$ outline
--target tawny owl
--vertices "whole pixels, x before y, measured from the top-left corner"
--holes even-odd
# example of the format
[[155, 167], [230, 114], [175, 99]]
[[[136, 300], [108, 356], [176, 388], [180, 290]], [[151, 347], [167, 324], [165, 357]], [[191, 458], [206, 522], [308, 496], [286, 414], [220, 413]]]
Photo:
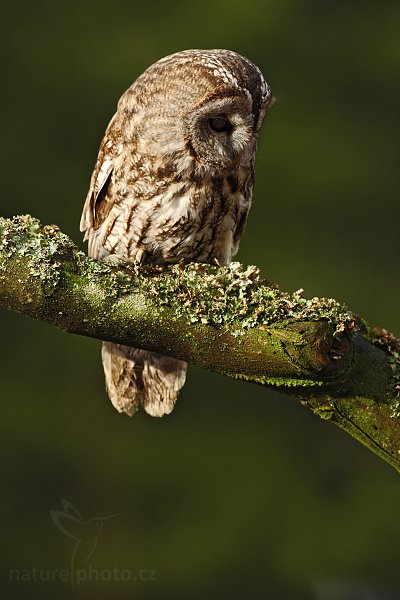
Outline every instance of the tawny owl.
[[[226, 265], [236, 253], [250, 207], [253, 189], [255, 155], [257, 138], [267, 110], [273, 103], [271, 92], [259, 69], [247, 59], [232, 51], [224, 50], [188, 50], [165, 57], [148, 68], [121, 97], [116, 113], [110, 121], [100, 148], [81, 220], [81, 229], [88, 241], [89, 255], [95, 258], [164, 264], [186, 259], [202, 262], [218, 261]], [[186, 362], [155, 353], [106, 342], [101, 350], [108, 395], [117, 409], [131, 415], [142, 405], [150, 415], [161, 416], [171, 412], [186, 375]]]

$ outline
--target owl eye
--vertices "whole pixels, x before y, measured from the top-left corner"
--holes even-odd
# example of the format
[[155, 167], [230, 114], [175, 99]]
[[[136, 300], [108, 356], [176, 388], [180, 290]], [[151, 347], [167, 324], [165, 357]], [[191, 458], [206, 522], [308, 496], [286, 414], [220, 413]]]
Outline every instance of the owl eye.
[[232, 129], [232, 125], [228, 119], [224, 117], [213, 117], [208, 120], [208, 123], [211, 129], [216, 132], [221, 133], [219, 132], [224, 132], [231, 131]]

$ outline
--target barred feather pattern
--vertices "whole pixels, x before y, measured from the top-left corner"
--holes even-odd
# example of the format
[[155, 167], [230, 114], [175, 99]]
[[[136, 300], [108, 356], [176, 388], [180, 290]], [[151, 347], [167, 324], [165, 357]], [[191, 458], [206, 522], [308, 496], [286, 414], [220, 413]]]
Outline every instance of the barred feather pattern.
[[[185, 259], [194, 261], [227, 264], [236, 253], [245, 227], [253, 193], [254, 165], [257, 137], [267, 111], [273, 102], [273, 97], [259, 69], [245, 58], [229, 50], [188, 50], [162, 59], [147, 69], [122, 96], [101, 144], [81, 220], [81, 228], [88, 243], [89, 256], [99, 259], [165, 264]], [[141, 405], [150, 415], [161, 416], [171, 412], [186, 376], [186, 362], [143, 350], [105, 342], [101, 351], [108, 395], [118, 411], [133, 415]]]

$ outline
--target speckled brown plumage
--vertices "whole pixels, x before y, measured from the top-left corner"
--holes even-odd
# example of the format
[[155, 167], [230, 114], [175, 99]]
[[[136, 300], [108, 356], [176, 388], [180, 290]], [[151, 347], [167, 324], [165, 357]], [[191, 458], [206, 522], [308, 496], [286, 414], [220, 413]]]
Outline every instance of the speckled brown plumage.
[[[253, 189], [255, 152], [257, 137], [267, 110], [273, 102], [270, 90], [258, 68], [245, 58], [229, 50], [188, 50], [164, 58], [147, 69], [121, 97], [116, 114], [112, 118], [102, 141], [81, 220], [81, 229], [89, 243], [89, 255], [93, 257], [164, 264], [186, 259], [202, 262], [218, 261], [226, 265], [236, 253], [250, 207]], [[176, 359], [104, 342], [102, 355], [108, 393], [116, 409], [131, 415], [142, 405], [149, 414], [159, 416], [171, 412], [186, 375], [186, 364]]]

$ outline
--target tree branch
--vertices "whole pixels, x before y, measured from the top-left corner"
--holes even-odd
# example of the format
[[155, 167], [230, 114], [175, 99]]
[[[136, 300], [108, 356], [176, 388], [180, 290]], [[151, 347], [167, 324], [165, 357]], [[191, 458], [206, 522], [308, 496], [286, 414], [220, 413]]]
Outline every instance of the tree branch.
[[193, 263], [186, 265], [121, 267], [89, 259], [55, 226], [41, 226], [39, 221], [28, 215], [9, 220], [0, 218], [0, 306], [54, 325], [65, 331], [160, 352], [226, 375], [273, 387], [291, 395], [322, 418], [331, 420], [400, 471], [400, 347], [393, 335], [382, 329], [370, 329], [344, 306], [331, 299], [304, 299], [301, 291], [288, 294], [262, 280], [256, 267], [243, 268], [238, 262], [222, 267]]

